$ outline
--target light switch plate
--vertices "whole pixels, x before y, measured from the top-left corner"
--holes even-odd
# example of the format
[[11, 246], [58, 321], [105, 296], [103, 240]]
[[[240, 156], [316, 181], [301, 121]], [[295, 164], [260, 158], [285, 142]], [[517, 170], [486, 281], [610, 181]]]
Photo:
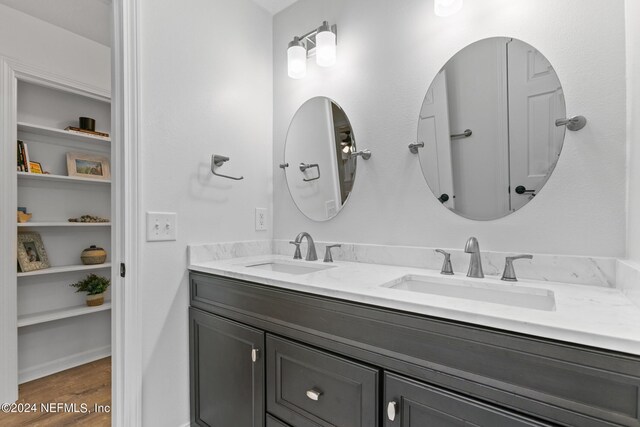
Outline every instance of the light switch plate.
[[169, 213], [147, 212], [147, 242], [169, 241], [173, 241], [177, 240], [177, 213]]
[[267, 230], [267, 209], [265, 208], [256, 208], [255, 211], [255, 230], [258, 231], [263, 231]]

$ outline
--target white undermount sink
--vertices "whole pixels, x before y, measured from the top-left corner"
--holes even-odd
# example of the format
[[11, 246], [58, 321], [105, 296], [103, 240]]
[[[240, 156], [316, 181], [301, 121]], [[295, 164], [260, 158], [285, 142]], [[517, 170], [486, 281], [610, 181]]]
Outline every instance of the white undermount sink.
[[300, 263], [296, 263], [280, 261], [266, 261], [245, 266], [248, 268], [252, 268], [269, 271], [294, 275], [300, 275], [307, 274], [329, 269], [336, 266], [328, 265], [312, 264], [304, 265]]
[[465, 280], [447, 279], [440, 279], [426, 276], [408, 275], [381, 286], [395, 290], [470, 300], [545, 311], [555, 311], [555, 299], [553, 291], [545, 289], [531, 287], [486, 283]]

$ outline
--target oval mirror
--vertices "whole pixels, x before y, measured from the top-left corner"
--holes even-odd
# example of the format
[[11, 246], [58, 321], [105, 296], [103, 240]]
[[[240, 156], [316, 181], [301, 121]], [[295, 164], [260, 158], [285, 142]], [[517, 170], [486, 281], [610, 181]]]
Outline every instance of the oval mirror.
[[531, 45], [512, 38], [497, 37], [479, 41], [466, 47], [449, 60], [435, 78], [428, 91], [420, 112], [417, 141], [425, 144], [418, 151], [423, 173], [433, 193], [445, 207], [464, 217], [477, 220], [489, 220], [503, 217], [519, 209], [532, 200], [544, 185], [553, 171], [563, 146], [565, 127], [556, 127], [555, 120], [567, 117], [562, 87], [557, 75], [549, 61]]
[[281, 165], [285, 171], [287, 184], [291, 195], [298, 209], [309, 218], [316, 221], [326, 221], [336, 216], [345, 204], [352, 190], [356, 175], [357, 157], [351, 155], [356, 149], [353, 130], [346, 114], [333, 100], [323, 97], [315, 97], [304, 103], [295, 114], [289, 128], [285, 145], [285, 163]]

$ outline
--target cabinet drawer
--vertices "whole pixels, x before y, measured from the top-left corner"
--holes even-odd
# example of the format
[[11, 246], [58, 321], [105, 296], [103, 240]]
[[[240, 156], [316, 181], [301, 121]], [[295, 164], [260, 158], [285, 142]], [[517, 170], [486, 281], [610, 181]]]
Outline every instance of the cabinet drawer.
[[335, 426], [346, 427], [377, 427], [378, 370], [333, 355], [276, 337], [267, 335], [267, 407], [270, 412], [292, 425], [299, 427]]
[[266, 419], [266, 427], [290, 427], [271, 415], [267, 414]]
[[464, 427], [468, 426], [483, 427], [537, 427], [550, 426], [468, 398], [464, 397], [421, 383], [392, 374], [385, 374], [385, 404], [384, 413], [385, 427], [422, 427], [427, 426], [450, 427]]

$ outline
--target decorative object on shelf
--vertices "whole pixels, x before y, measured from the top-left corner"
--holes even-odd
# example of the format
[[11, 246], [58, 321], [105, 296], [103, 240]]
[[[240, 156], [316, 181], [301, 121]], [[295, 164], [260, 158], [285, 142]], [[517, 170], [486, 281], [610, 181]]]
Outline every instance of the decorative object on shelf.
[[111, 220], [92, 215], [82, 215], [81, 217], [75, 218], [70, 218], [69, 217], [68, 222], [80, 223], [107, 223]]
[[71, 287], [75, 287], [77, 292], [83, 292], [87, 293], [86, 302], [88, 306], [101, 306], [104, 302], [104, 294], [110, 285], [110, 280], [104, 277], [93, 274], [89, 274], [86, 278], [76, 283], [70, 284]]
[[95, 132], [95, 126], [96, 122], [95, 119], [87, 117], [79, 117], [79, 128], [86, 131]]
[[44, 174], [41, 163], [32, 161], [30, 161], [29, 164], [30, 171], [31, 173], [40, 174]]
[[81, 254], [81, 260], [84, 265], [90, 265], [103, 264], [106, 260], [107, 256], [107, 252], [102, 248], [100, 248], [95, 245], [91, 245], [90, 247], [83, 250]]
[[110, 179], [110, 165], [109, 161], [106, 157], [93, 155], [87, 153], [69, 152], [67, 155], [67, 161], [68, 175], [77, 177], [106, 180]]
[[26, 232], [22, 233], [18, 233], [18, 245], [17, 249], [18, 257], [18, 262], [21, 272], [27, 272], [49, 268], [50, 264], [48, 258], [42, 239], [39, 233], [31, 232]]
[[65, 128], [65, 131], [76, 134], [81, 135], [88, 135], [96, 137], [107, 140], [111, 139], [109, 133], [94, 131], [85, 130], [77, 127], [69, 126]]
[[26, 212], [26, 208], [22, 208], [25, 210], [21, 210], [21, 208], [18, 208], [17, 213], [17, 222], [20, 223], [25, 223], [29, 221], [32, 217], [32, 214]]

